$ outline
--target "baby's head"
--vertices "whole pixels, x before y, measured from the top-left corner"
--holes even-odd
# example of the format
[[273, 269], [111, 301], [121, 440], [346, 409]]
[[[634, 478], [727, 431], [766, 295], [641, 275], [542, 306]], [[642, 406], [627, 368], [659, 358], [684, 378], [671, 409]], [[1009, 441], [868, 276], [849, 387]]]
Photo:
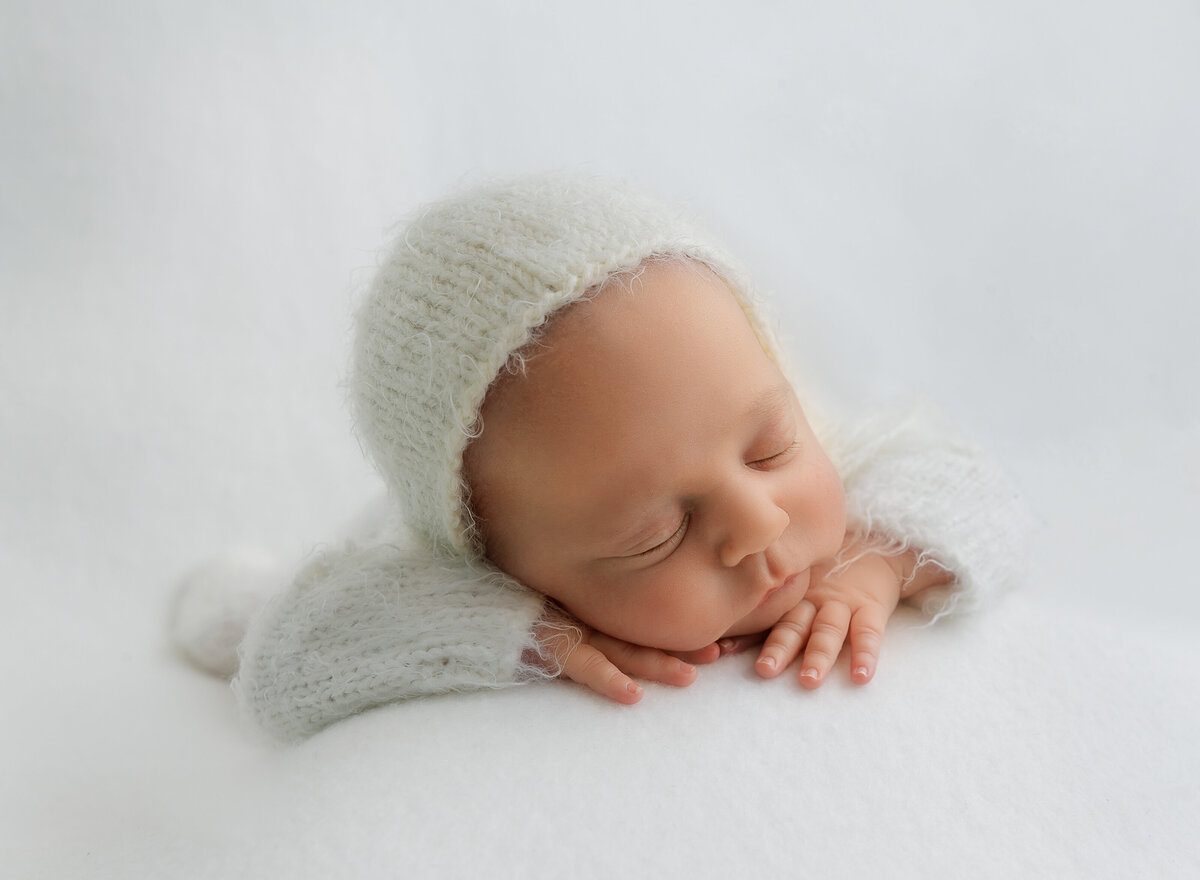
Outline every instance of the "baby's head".
[[352, 384], [361, 435], [418, 537], [444, 554], [473, 559], [483, 555], [522, 583], [553, 598], [588, 625], [636, 643], [672, 650], [697, 649], [721, 637], [767, 629], [807, 588], [809, 566], [836, 553], [845, 532], [844, 505], [838, 476], [812, 433], [737, 266], [676, 212], [615, 183], [551, 176], [491, 187], [429, 208], [408, 229], [374, 285], [361, 313]]

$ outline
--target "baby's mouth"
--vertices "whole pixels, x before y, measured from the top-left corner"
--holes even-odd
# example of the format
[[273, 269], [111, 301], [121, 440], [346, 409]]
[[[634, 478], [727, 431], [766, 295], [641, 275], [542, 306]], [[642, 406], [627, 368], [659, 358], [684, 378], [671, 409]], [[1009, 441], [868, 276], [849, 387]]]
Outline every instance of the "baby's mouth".
[[791, 575], [785, 579], [777, 586], [772, 588], [765, 593], [756, 607], [760, 608], [764, 606], [779, 592], [792, 588], [798, 580], [807, 573], [807, 569]]
[[756, 607], [756, 608], [760, 608], [767, 604], [771, 598], [783, 588], [782, 584], [769, 590], [765, 593]]

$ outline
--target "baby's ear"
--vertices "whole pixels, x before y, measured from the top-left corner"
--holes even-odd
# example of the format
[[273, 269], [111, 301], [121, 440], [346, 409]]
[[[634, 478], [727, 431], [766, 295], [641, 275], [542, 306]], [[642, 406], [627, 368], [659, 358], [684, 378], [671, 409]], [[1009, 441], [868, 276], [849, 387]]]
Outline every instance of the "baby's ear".
[[234, 549], [204, 562], [180, 579], [176, 586], [170, 610], [169, 630], [173, 644], [193, 665], [214, 675], [229, 678], [236, 673], [238, 665], [238, 649], [251, 619], [274, 593], [278, 592], [287, 584], [287, 573], [282, 565], [272, 554], [257, 548], [242, 547]]

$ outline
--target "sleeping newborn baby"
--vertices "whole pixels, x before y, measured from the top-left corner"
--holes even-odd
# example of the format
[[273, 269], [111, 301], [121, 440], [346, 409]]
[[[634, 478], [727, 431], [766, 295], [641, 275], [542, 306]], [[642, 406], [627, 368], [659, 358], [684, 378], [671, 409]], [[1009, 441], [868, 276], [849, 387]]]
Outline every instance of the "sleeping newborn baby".
[[[971, 605], [1012, 577], [1019, 554], [1019, 515], [1005, 481], [979, 454], [916, 418], [873, 418], [840, 427], [821, 421], [795, 389], [756, 298], [738, 265], [681, 213], [616, 182], [567, 176], [538, 176], [485, 187], [425, 208], [400, 236], [359, 311], [351, 386], [359, 436], [388, 485], [394, 515], [384, 517], [370, 536], [318, 554], [248, 622], [234, 686], [248, 713], [277, 738], [295, 740], [366, 707], [420, 695], [564, 676], [625, 704], [642, 699], [641, 679], [683, 686], [695, 680], [696, 665], [761, 642], [754, 668], [765, 679], [796, 665], [800, 685], [817, 688], [848, 645], [852, 680], [865, 684], [875, 673], [887, 622], [900, 600], [911, 598], [934, 617]], [[226, 562], [188, 578], [178, 607], [177, 638], [193, 656], [223, 603], [214, 593], [236, 598], [253, 573]]]
[[[465, 471], [485, 556], [501, 569], [554, 601], [593, 632], [591, 651], [581, 646], [564, 657], [566, 674], [615, 699], [633, 701], [638, 686], [617, 671], [684, 684], [692, 672], [644, 645], [703, 659], [715, 644], [770, 631], [756, 667], [766, 677], [782, 671], [804, 647], [801, 683], [818, 686], [850, 636], [854, 679], [865, 683], [874, 672], [886, 623], [902, 592], [912, 595], [951, 578], [946, 569], [912, 549], [890, 551], [872, 547], [873, 538], [847, 526], [842, 480], [810, 426], [791, 385], [761, 343], [729, 288], [710, 268], [685, 258], [654, 258], [552, 318], [541, 340], [524, 350], [520, 370], [497, 379], [481, 407], [480, 434], [467, 448]], [[832, 575], [835, 558], [847, 563]]]

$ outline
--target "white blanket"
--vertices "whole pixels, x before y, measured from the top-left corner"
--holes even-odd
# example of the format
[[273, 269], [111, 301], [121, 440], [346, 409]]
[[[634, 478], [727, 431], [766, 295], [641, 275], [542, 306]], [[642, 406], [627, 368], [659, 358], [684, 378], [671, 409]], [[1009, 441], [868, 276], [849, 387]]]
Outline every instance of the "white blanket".
[[[930, 877], [1179, 878], [1200, 877], [1200, 563], [1200, 371], [1198, 114], [1200, 22], [1187, 2], [1040, 2], [464, 4], [170, 4], [9, 1], [0, 26], [0, 510], [0, 665], [5, 670], [0, 872], [4, 877]], [[242, 541], [301, 557], [380, 488], [352, 440], [339, 388], [353, 291], [368, 277], [386, 227], [419, 201], [474, 177], [551, 166], [623, 174], [708, 216], [762, 279], [802, 370], [846, 409], [918, 391], [1010, 467], [1038, 524], [1028, 583], [984, 614], [924, 630], [898, 616], [873, 684], [850, 687], [844, 664], [818, 693], [753, 677], [746, 657], [722, 660], [684, 691], [651, 686], [638, 707], [611, 706], [570, 684], [554, 683], [391, 706], [338, 725], [290, 751], [266, 747], [239, 721], [227, 686], [190, 669], [166, 645], [165, 612], [172, 579], [202, 557]]]
[[169, 661], [139, 672], [140, 686], [123, 688], [119, 723], [71, 711], [76, 727], [29, 745], [37, 772], [17, 770], [23, 793], [20, 812], [7, 818], [22, 876], [221, 877], [710, 877], [734, 875], [841, 877], [1195, 877], [1200, 861], [1197, 839], [1200, 664], [1185, 632], [1179, 641], [1022, 597], [1012, 597], [986, 617], [925, 630], [903, 614], [893, 625], [885, 662], [872, 686], [851, 687], [845, 662], [820, 692], [804, 692], [792, 680], [758, 681], [744, 656], [718, 662], [687, 690], [651, 686], [637, 708], [611, 706], [571, 684], [555, 683], [397, 704], [335, 726], [299, 747], [282, 750], [256, 744], [236, 723], [225, 687]]

